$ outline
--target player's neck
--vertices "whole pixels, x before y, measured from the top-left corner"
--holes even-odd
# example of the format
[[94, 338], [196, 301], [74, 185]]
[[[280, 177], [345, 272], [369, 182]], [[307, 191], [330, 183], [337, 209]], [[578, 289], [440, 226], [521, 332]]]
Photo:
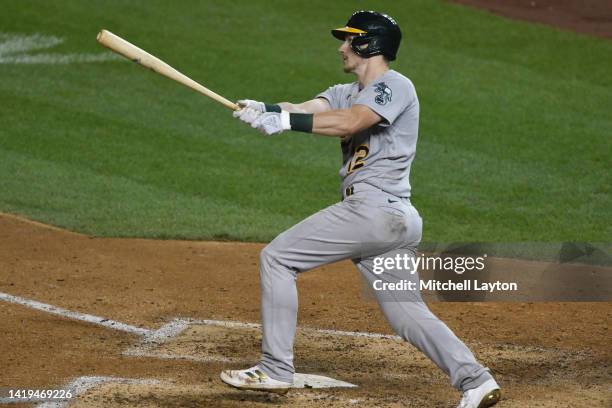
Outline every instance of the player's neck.
[[356, 74], [360, 89], [367, 87], [370, 83], [390, 69], [388, 63], [384, 59], [380, 58], [371, 58], [367, 60], [366, 59], [366, 63], [359, 66], [354, 72]]

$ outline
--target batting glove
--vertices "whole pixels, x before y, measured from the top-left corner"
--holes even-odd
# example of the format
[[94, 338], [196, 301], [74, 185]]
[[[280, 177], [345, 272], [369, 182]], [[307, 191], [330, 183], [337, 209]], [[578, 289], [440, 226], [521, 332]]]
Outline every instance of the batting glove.
[[250, 125], [251, 124], [260, 116], [263, 114], [262, 112], [246, 107], [238, 111], [233, 111], [233, 116]]
[[285, 130], [289, 130], [291, 129], [289, 112], [285, 111], [279, 112], [267, 112], [262, 114], [254, 120], [251, 124], [252, 127], [257, 129], [261, 132], [266, 135], [272, 135], [281, 133]]
[[266, 107], [265, 103], [253, 100], [250, 100], [247, 99], [243, 100], [239, 100], [237, 101], [238, 105], [239, 105], [245, 108], [249, 108], [258, 111], [262, 113], [266, 112]]

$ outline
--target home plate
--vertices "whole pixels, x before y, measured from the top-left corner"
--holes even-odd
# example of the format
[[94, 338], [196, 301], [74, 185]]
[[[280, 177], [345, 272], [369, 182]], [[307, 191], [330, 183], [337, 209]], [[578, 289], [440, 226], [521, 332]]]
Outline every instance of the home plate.
[[357, 387], [357, 385], [342, 381], [320, 375], [308, 374], [294, 373], [294, 383], [292, 388], [323, 388], [342, 387], [346, 388]]

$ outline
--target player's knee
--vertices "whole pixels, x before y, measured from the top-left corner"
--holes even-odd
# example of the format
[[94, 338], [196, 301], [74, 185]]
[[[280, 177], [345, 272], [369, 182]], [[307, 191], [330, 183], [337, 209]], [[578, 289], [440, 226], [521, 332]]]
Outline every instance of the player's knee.
[[288, 270], [292, 275], [296, 275], [290, 265], [286, 265], [283, 261], [282, 252], [274, 245], [274, 241], [265, 247], [260, 253], [260, 258], [261, 274], [286, 273]]
[[260, 263], [262, 267], [262, 270], [270, 270], [274, 269], [274, 265], [279, 264], [279, 254], [275, 247], [270, 242], [260, 253]]
[[260, 264], [263, 266], [269, 267], [274, 261], [274, 252], [270, 245], [267, 245], [260, 253]]

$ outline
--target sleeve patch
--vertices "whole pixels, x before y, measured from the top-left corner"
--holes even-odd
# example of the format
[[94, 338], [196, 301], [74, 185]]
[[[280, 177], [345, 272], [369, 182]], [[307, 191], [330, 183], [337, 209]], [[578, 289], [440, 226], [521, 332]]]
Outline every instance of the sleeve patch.
[[386, 105], [387, 103], [392, 101], [392, 90], [383, 82], [379, 82], [374, 85], [374, 89], [376, 94], [374, 100], [378, 105]]

